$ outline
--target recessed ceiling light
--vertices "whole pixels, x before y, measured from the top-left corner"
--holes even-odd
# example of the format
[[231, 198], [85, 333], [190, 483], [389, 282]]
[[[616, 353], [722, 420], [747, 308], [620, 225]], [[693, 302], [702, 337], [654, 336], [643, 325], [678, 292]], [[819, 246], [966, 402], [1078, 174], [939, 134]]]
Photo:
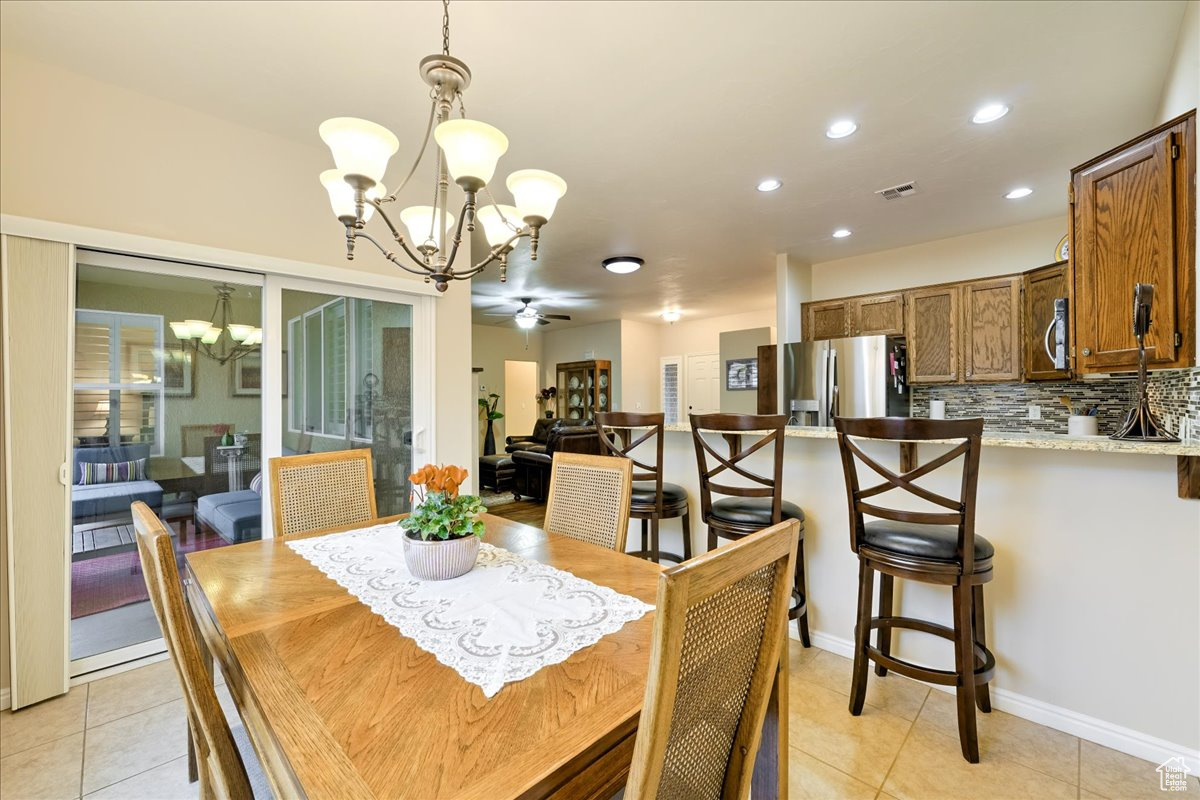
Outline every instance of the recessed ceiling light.
[[1005, 198], [1010, 200], [1023, 198], [1033, 194], [1033, 189], [1026, 187], [1017, 187], [1005, 194]]
[[1009, 107], [1002, 103], [990, 103], [979, 108], [972, 117], [972, 122], [978, 124], [986, 124], [997, 120], [1006, 115], [1009, 111]]
[[761, 192], [772, 192], [778, 190], [782, 185], [782, 181], [775, 178], [769, 178], [763, 180], [757, 184], [757, 190]]
[[857, 124], [851, 120], [846, 119], [837, 121], [830, 125], [826, 132], [827, 137], [833, 139], [843, 138], [852, 134], [857, 130]]
[[849, 229], [841, 228], [836, 230], [831, 234], [835, 238], [845, 238], [850, 236], [852, 232]]
[[661, 313], [661, 318], [668, 323], [672, 323], [679, 320], [681, 317], [681, 312], [677, 310], [666, 310]]
[[635, 272], [643, 266], [644, 260], [640, 258], [631, 256], [623, 256], [621, 257], [612, 257], [604, 259], [602, 263], [605, 269], [611, 272], [619, 274], [627, 274]]

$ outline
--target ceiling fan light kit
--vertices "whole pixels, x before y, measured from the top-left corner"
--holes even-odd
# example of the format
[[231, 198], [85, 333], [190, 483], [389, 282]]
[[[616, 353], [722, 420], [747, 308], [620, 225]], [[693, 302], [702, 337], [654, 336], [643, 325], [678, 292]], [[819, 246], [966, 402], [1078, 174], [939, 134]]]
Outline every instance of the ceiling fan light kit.
[[[431, 109], [422, 145], [408, 174], [395, 191], [388, 195], [382, 183], [389, 159], [399, 150], [399, 140], [387, 128], [366, 120], [343, 116], [324, 121], [318, 132], [331, 151], [337, 168], [320, 174], [335, 215], [345, 228], [347, 260], [353, 260], [358, 238], [372, 243], [391, 263], [432, 283], [443, 293], [451, 280], [469, 280], [496, 261], [502, 283], [506, 278], [508, 256], [522, 237], [530, 239], [530, 260], [537, 261], [540, 230], [549, 221], [568, 186], [562, 178], [545, 170], [521, 169], [508, 176], [506, 183], [516, 205], [497, 205], [489, 190], [500, 157], [508, 150], [508, 139], [499, 129], [480, 121], [467, 118], [461, 94], [470, 86], [471, 72], [465, 63], [449, 54], [449, 0], [443, 0], [443, 52], [420, 60], [419, 74], [431, 90]], [[417, 170], [428, 147], [431, 133], [436, 144], [436, 179], [433, 205], [408, 207], [398, 214], [408, 236], [385, 214], [384, 205], [395, 201]], [[454, 266], [464, 231], [474, 231], [477, 219], [483, 226], [490, 249], [476, 264], [455, 270]], [[402, 254], [389, 249], [363, 230], [375, 212], [383, 220]], [[464, 192], [464, 201], [457, 217], [449, 211], [448, 190], [451, 179]], [[478, 209], [479, 192], [487, 193], [488, 203]], [[449, 119], [456, 102], [461, 119]]]

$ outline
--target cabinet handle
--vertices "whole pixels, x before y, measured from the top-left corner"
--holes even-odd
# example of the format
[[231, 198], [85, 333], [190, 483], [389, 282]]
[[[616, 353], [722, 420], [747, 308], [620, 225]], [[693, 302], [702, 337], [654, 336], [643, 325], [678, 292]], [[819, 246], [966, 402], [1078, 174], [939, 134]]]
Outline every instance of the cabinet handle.
[[1082, 355], [1086, 357], [1091, 355], [1091, 349], [1085, 346], [1082, 350]]

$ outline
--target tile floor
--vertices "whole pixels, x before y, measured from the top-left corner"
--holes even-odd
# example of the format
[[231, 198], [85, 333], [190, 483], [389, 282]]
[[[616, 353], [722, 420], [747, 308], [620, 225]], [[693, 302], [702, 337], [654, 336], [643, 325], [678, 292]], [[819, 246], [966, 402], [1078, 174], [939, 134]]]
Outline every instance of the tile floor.
[[[935, 800], [945, 798], [1121, 800], [1161, 796], [1155, 765], [997, 711], [980, 717], [981, 764], [969, 766], [960, 756], [952, 696], [897, 676], [871, 677], [864, 713], [856, 719], [847, 712], [850, 661], [792, 641], [790, 695], [790, 800]], [[50, 800], [80, 798], [127, 800], [169, 800], [198, 797], [197, 784], [187, 784], [184, 706], [171, 665], [166, 661], [76, 687], [65, 696], [17, 713], [0, 712], [0, 792], [5, 800]], [[217, 690], [228, 713], [234, 713], [223, 684]], [[1200, 784], [1191, 776], [1189, 789], [1200, 794]]]

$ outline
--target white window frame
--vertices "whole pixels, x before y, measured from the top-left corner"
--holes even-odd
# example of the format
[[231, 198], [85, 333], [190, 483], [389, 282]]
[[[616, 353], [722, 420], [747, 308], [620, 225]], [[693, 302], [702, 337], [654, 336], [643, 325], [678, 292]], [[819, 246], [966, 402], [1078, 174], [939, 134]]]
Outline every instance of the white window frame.
[[[320, 373], [324, 375], [324, 312], [329, 307], [347, 301], [345, 345], [346, 349], [345, 359], [347, 379], [342, 386], [345, 396], [345, 405], [348, 417], [353, 420], [357, 407], [356, 395], [348, 390], [352, 382], [351, 377], [357, 374], [358, 360], [357, 335], [359, 322], [358, 317], [359, 304], [355, 300], [375, 300], [342, 295], [287, 320], [289, 350], [288, 377], [289, 392], [288, 415], [288, 432], [298, 434], [307, 434], [313, 437], [341, 441], [347, 441], [347, 435], [327, 432], [328, 426], [325, 412], [327, 407], [324, 401], [324, 384], [323, 380], [321, 396], [317, 401], [321, 411], [321, 431], [308, 430], [306, 426], [309, 403], [307, 385], [300, 387], [295, 379], [297, 366], [300, 361], [296, 354], [307, 354], [307, 319], [321, 314], [321, 358]], [[304, 407], [301, 421], [306, 427], [298, 427], [292, 398], [295, 391], [303, 391]], [[349, 441], [368, 445], [373, 442], [373, 436], [359, 437], [350, 429]], [[301, 348], [297, 348], [292, 326], [297, 321], [304, 342]], [[305, 360], [305, 374], [307, 379], [309, 365]]]
[[[659, 374], [659, 391], [660, 407], [668, 420], [667, 424], [684, 424], [683, 412], [685, 386], [684, 375], [684, 358], [680, 355], [660, 357]], [[674, 412], [674, 423], [670, 422], [671, 415], [665, 394], [665, 376], [666, 366], [674, 365], [676, 369], [677, 388]]]
[[[104, 383], [79, 383], [72, 380], [72, 407], [75, 401], [75, 393], [81, 391], [129, 391], [156, 395], [155, 416], [155, 434], [150, 453], [154, 456], [162, 456], [164, 452], [165, 428], [165, 399], [163, 354], [164, 320], [162, 315], [94, 309], [75, 308], [75, 324], [82, 322], [97, 324], [103, 323], [109, 325], [109, 381]], [[123, 320], [132, 320], [138, 326], [155, 329], [154, 354], [154, 374], [152, 383], [120, 383], [121, 361], [120, 327]], [[120, 437], [119, 406], [116, 436]], [[72, 375], [74, 379], [75, 365], [72, 361]]]

